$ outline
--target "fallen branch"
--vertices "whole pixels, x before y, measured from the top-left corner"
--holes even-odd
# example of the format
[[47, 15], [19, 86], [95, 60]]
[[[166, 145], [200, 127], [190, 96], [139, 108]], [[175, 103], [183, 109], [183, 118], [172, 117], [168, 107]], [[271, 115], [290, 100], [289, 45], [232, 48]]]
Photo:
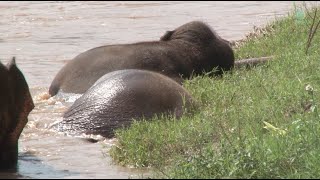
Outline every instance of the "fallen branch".
[[[320, 19], [319, 21], [315, 27], [314, 29], [314, 25], [316, 20], [317, 14], [317, 10], [318, 10], [316, 7], [315, 11], [314, 16], [312, 20], [312, 23], [309, 29], [308, 42], [307, 40], [306, 52], [305, 50], [306, 55], [308, 54], [308, 50], [311, 44], [311, 42], [315, 33], [317, 30], [319, 26], [320, 22]], [[309, 15], [309, 13], [307, 10], [307, 14]]]
[[236, 60], [234, 66], [234, 68], [238, 68], [245, 67], [247, 68], [258, 65], [263, 64], [273, 59], [273, 56], [269, 56], [267, 57], [252, 58], [246, 59]]

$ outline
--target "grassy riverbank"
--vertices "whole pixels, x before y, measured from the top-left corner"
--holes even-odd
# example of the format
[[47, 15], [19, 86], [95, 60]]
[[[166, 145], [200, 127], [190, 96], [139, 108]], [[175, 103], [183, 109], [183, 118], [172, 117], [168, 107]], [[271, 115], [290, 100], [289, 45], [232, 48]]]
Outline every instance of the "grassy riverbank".
[[[155, 176], [163, 178], [316, 178], [320, 176], [320, 117], [319, 113], [320, 87], [320, 32], [316, 32], [307, 53], [306, 49], [312, 18], [307, 15], [292, 13], [288, 17], [277, 20], [264, 28], [259, 35], [250, 37], [235, 50], [236, 59], [274, 55], [274, 60], [268, 63], [251, 69], [241, 69], [227, 74], [221, 79], [205, 77], [197, 77], [185, 82], [184, 86], [201, 104], [201, 109], [191, 116], [185, 116], [179, 120], [168, 118], [156, 118], [151, 122], [135, 122], [130, 129], [117, 131], [118, 144], [109, 151], [112, 157], [118, 164], [140, 167], [152, 167], [155, 171]], [[316, 23], [320, 18], [319, 14]]]

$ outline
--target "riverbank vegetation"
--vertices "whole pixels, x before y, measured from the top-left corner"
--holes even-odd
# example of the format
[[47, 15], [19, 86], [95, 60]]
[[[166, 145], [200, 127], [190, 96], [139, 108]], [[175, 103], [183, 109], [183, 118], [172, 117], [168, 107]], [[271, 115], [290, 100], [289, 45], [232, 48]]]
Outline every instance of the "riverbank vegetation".
[[320, 176], [320, 116], [319, 112], [320, 94], [320, 32], [316, 32], [318, 21], [320, 24], [320, 10], [297, 8], [285, 18], [278, 19], [265, 27], [248, 36], [246, 40], [239, 43], [234, 47], [236, 59], [243, 59], [253, 57], [274, 56], [273, 60], [265, 64], [249, 69], [239, 69], [227, 74], [222, 78], [196, 77], [184, 83], [184, 87], [200, 102], [201, 106], [194, 115], [185, 115], [179, 120], [168, 117], [158, 117], [151, 121], [134, 122], [130, 128], [117, 131], [116, 136], [118, 142], [108, 151], [116, 163], [123, 165], [137, 167], [150, 167], [154, 172], [153, 176], [163, 178], [316, 178]]

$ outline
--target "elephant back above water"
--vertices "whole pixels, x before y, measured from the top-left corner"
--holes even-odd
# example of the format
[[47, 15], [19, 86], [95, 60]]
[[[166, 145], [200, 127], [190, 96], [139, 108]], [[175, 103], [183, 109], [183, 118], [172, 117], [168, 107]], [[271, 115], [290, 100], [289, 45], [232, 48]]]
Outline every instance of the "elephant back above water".
[[96, 80], [105, 74], [116, 70], [131, 69], [138, 69], [154, 71], [166, 75], [180, 83], [186, 78], [190, 78], [191, 76], [211, 71], [215, 68], [218, 68], [214, 75], [221, 75], [223, 71], [227, 71], [233, 68], [234, 64], [234, 56], [233, 51], [228, 42], [220, 37], [205, 23], [198, 21], [192, 21], [181, 26], [172, 31], [168, 31], [161, 37], [159, 41], [142, 42], [130, 44], [126, 44], [110, 45], [94, 48], [80, 54], [66, 64], [57, 74], [50, 85], [49, 92], [51, 96], [55, 95], [61, 90], [67, 93], [77, 93], [82, 94], [94, 84]]
[[178, 118], [182, 116], [185, 112], [185, 108], [191, 110], [196, 107], [195, 102], [189, 93], [180, 85], [171, 79], [158, 73], [144, 70], [137, 70], [132, 69], [128, 70], [120, 70], [109, 73], [100, 78], [93, 86], [78, 99], [74, 103], [65, 113], [62, 121], [58, 126], [60, 131], [69, 132], [77, 134], [83, 133], [101, 135], [105, 137], [110, 138], [114, 136], [114, 130], [123, 127], [127, 127], [131, 124], [133, 119], [139, 120], [142, 118], [149, 119], [156, 115], [167, 114], [173, 115]]

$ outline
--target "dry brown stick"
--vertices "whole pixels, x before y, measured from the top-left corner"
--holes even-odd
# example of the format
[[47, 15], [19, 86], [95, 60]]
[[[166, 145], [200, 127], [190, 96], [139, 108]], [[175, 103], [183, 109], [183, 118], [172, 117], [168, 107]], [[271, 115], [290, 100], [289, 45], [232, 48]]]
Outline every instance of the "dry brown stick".
[[313, 28], [314, 26], [315, 20], [316, 22], [317, 10], [319, 9], [316, 9], [315, 12], [312, 22], [312, 24], [309, 30], [309, 34], [308, 38], [307, 45], [305, 53], [307, 54], [308, 52], [308, 50], [311, 44], [311, 42], [316, 31], [319, 25], [320, 21], [318, 22], [315, 29]]
[[263, 64], [273, 59], [273, 56], [270, 56], [266, 57], [252, 58], [246, 59], [236, 60], [234, 66], [234, 68], [249, 67], [255, 66], [256, 65]]
[[[317, 11], [316, 9], [314, 17], [313, 16], [312, 18], [310, 14], [310, 19], [311, 17], [312, 19], [312, 23], [310, 28], [309, 31], [307, 44], [309, 44], [311, 35], [313, 30], [314, 25], [317, 12]], [[311, 13], [307, 12], [307, 14], [309, 14]]]
[[307, 55], [308, 50], [311, 45], [311, 42], [316, 32], [317, 31], [320, 24], [320, 20], [319, 20], [311, 35], [311, 37], [307, 47], [306, 53]]

